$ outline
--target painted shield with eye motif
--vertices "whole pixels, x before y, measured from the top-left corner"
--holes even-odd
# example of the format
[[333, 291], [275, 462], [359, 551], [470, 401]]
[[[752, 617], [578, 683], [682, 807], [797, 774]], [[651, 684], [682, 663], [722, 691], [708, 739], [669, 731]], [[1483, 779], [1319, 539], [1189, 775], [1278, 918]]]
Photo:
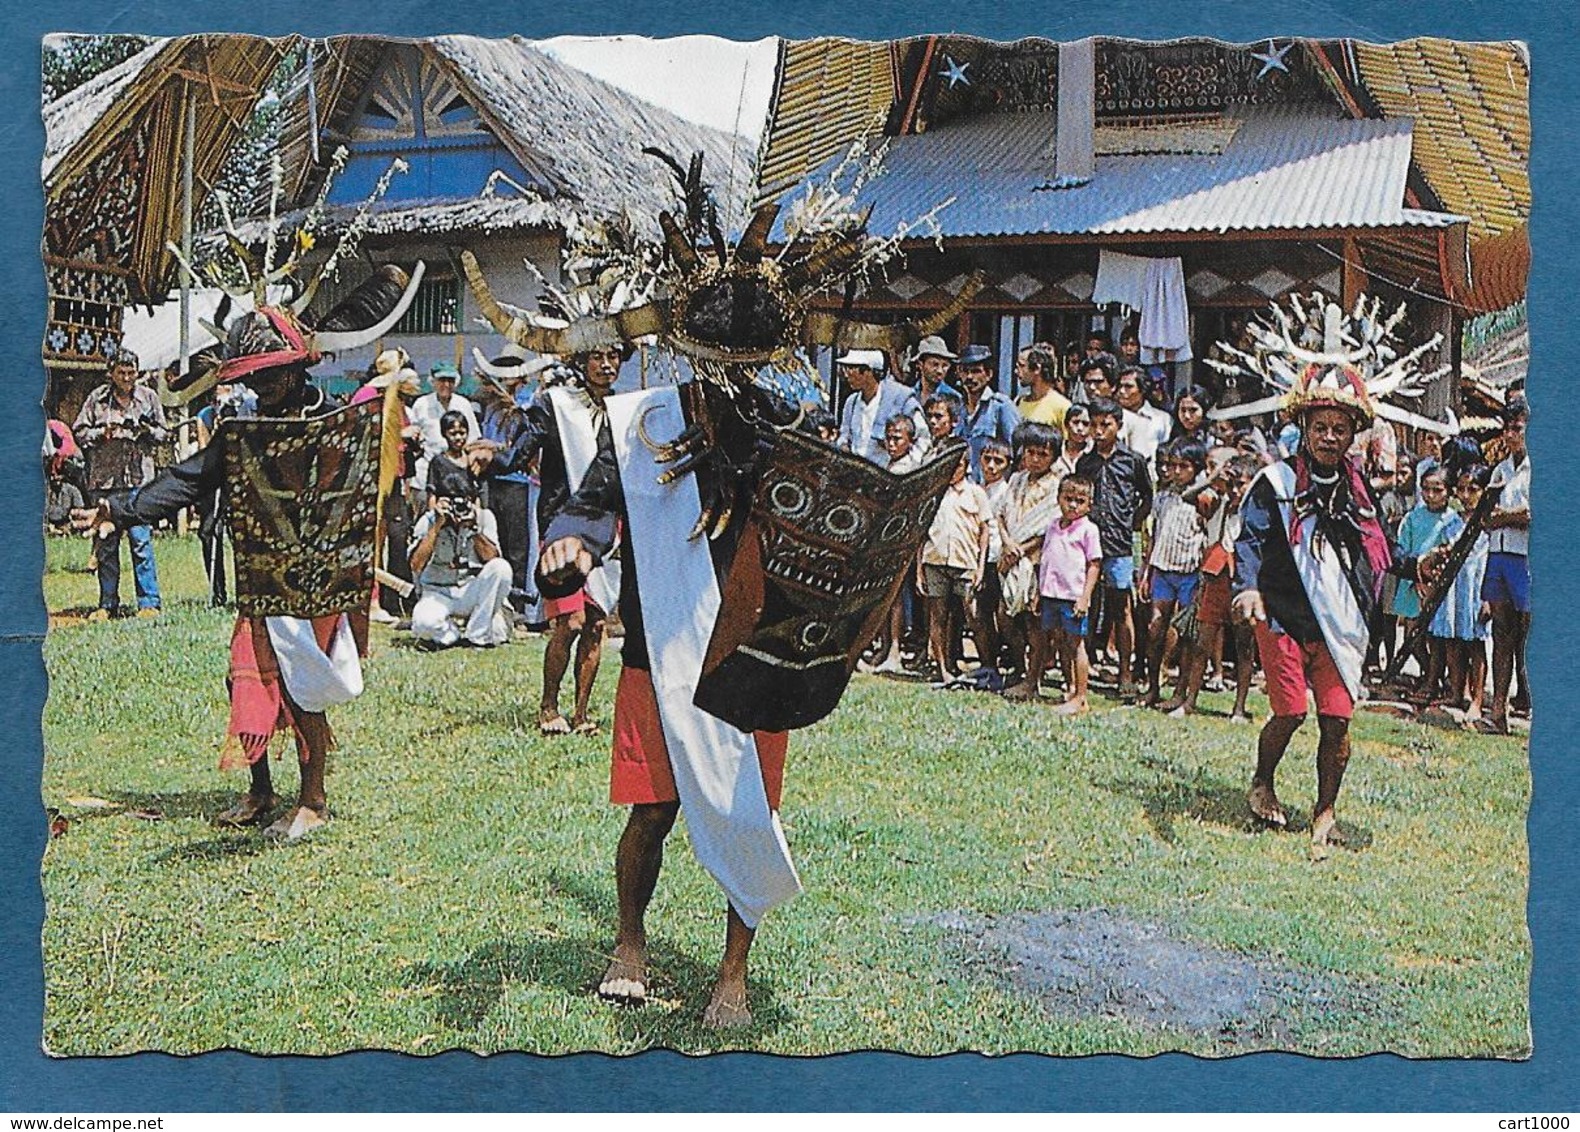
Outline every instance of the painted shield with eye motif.
[[958, 462], [961, 444], [950, 443], [919, 468], [901, 476], [799, 431], [780, 434], [758, 480], [752, 510], [721, 588], [722, 605], [694, 700], [697, 706], [741, 729], [775, 731], [807, 726], [825, 717], [838, 704], [857, 660], [882, 624], [906, 574], [914, 562]]

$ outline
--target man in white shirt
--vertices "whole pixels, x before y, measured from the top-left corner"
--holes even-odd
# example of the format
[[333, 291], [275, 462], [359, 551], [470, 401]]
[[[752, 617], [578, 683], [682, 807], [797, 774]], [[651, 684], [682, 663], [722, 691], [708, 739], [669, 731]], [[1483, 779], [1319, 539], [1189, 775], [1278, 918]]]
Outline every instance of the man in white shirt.
[[421, 587], [421, 596], [412, 612], [411, 631], [416, 638], [444, 648], [462, 642], [478, 647], [492, 647], [509, 641], [508, 599], [512, 578], [510, 563], [500, 555], [497, 522], [491, 511], [476, 505], [477, 490], [466, 472], [448, 469], [436, 479], [430, 508], [416, 521], [409, 561]]
[[1172, 416], [1146, 401], [1143, 383], [1146, 379], [1145, 371], [1138, 366], [1125, 366], [1115, 376], [1115, 398], [1125, 411], [1125, 427], [1121, 435], [1121, 442], [1141, 456], [1155, 476], [1155, 461], [1158, 448], [1168, 440], [1173, 425]]
[[421, 429], [422, 454], [416, 463], [414, 481], [420, 491], [426, 486], [428, 465], [433, 456], [446, 450], [446, 442], [440, 430], [440, 419], [447, 411], [458, 411], [468, 419], [468, 443], [481, 437], [476, 408], [470, 400], [456, 393], [459, 375], [455, 365], [439, 362], [430, 369], [431, 392], [418, 398], [412, 406], [409, 420]]
[[1506, 409], [1502, 438], [1509, 454], [1494, 470], [1491, 483], [1502, 486], [1502, 494], [1487, 521], [1490, 545], [1481, 598], [1490, 608], [1492, 620], [1492, 702], [1484, 729], [1497, 733], [1506, 733], [1511, 679], [1517, 670], [1521, 697], [1529, 707], [1529, 691], [1525, 667], [1524, 648], [1530, 622], [1529, 586], [1530, 462], [1525, 439], [1529, 410], [1524, 398], [1511, 398]]
[[886, 466], [890, 460], [885, 445], [886, 426], [895, 415], [903, 413], [913, 418], [919, 445], [927, 434], [920, 404], [910, 388], [884, 375], [885, 361], [881, 350], [856, 349], [848, 351], [836, 359], [841, 378], [853, 392], [845, 400], [840, 416], [838, 445], [874, 463]]

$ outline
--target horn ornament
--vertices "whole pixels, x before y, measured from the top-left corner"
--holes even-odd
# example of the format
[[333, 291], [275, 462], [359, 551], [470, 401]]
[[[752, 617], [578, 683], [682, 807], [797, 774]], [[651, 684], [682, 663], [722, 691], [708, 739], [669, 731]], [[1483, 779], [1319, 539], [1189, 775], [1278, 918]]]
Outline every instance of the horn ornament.
[[412, 271], [410, 280], [395, 307], [381, 320], [373, 326], [363, 330], [347, 331], [318, 331], [313, 337], [314, 348], [320, 352], [341, 352], [355, 349], [373, 342], [389, 333], [405, 314], [415, 297], [419, 286], [425, 274], [425, 263], [419, 260]]

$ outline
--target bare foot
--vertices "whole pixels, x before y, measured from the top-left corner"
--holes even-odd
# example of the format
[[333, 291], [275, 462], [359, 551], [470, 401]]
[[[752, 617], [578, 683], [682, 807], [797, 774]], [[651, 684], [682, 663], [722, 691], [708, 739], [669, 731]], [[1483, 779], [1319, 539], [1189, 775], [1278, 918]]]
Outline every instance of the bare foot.
[[298, 806], [294, 810], [280, 818], [265, 830], [265, 836], [288, 841], [295, 841], [326, 825], [329, 821], [325, 815], [307, 806]]
[[1005, 699], [1020, 702], [1031, 701], [1040, 698], [1040, 689], [1034, 684], [1028, 680], [1016, 684], [1006, 689], [1002, 694]]
[[704, 1027], [711, 1030], [731, 1029], [749, 1026], [753, 1020], [748, 1002], [744, 978], [729, 978], [721, 974], [719, 981], [715, 984], [710, 1001], [703, 1015], [702, 1022]]
[[1149, 689], [1142, 697], [1139, 702], [1141, 707], [1152, 708], [1157, 706], [1161, 697], [1161, 692], [1157, 690]]
[[235, 805], [215, 817], [214, 822], [219, 825], [240, 828], [261, 823], [280, 803], [279, 797], [273, 793], [260, 797], [248, 792]]
[[1086, 699], [1070, 699], [1060, 704], [1052, 710], [1054, 714], [1064, 716], [1072, 716], [1084, 714], [1090, 710]]
[[1181, 703], [1175, 706], [1163, 705], [1158, 709], [1165, 712], [1168, 717], [1176, 719], [1183, 719], [1193, 714], [1194, 710], [1189, 704]]
[[1260, 821], [1277, 828], [1285, 828], [1288, 823], [1287, 814], [1277, 798], [1272, 785], [1253, 781], [1247, 796], [1247, 803], [1253, 815]]
[[545, 706], [540, 709], [540, 734], [546, 736], [566, 735], [571, 733], [571, 725], [560, 712], [557, 707]]
[[1229, 717], [1229, 722], [1234, 723], [1249, 723], [1253, 722], [1251, 715], [1244, 711], [1234, 711]]
[[571, 721], [571, 727], [573, 732], [578, 735], [596, 735], [600, 729], [599, 725], [595, 720], [582, 716], [578, 716]]
[[1180, 710], [1186, 708], [1186, 701], [1181, 697], [1177, 695], [1157, 705], [1157, 710], [1165, 714], [1172, 715], [1177, 718], [1190, 712]]
[[1310, 856], [1313, 861], [1325, 860], [1330, 857], [1333, 849], [1345, 845], [1346, 840], [1332, 812], [1328, 810], [1325, 814], [1313, 815]]
[[600, 982], [597, 993], [601, 999], [625, 1006], [642, 1006], [646, 1001], [646, 954], [645, 947], [638, 945], [617, 944], [614, 956]]

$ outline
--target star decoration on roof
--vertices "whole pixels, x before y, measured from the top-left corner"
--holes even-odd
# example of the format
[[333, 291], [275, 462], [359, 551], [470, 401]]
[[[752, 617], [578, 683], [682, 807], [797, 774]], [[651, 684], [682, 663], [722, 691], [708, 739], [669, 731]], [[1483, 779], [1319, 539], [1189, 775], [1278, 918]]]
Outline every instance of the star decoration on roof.
[[971, 80], [967, 77], [966, 72], [970, 66], [970, 62], [958, 62], [950, 55], [944, 54], [945, 66], [937, 73], [948, 80], [949, 88], [953, 89], [958, 85], [971, 85]]
[[1274, 70], [1279, 70], [1288, 73], [1289, 69], [1284, 58], [1294, 45], [1293, 39], [1283, 47], [1278, 49], [1274, 40], [1268, 39], [1268, 51], [1265, 53], [1251, 52], [1251, 58], [1264, 64], [1255, 77], [1261, 79]]

